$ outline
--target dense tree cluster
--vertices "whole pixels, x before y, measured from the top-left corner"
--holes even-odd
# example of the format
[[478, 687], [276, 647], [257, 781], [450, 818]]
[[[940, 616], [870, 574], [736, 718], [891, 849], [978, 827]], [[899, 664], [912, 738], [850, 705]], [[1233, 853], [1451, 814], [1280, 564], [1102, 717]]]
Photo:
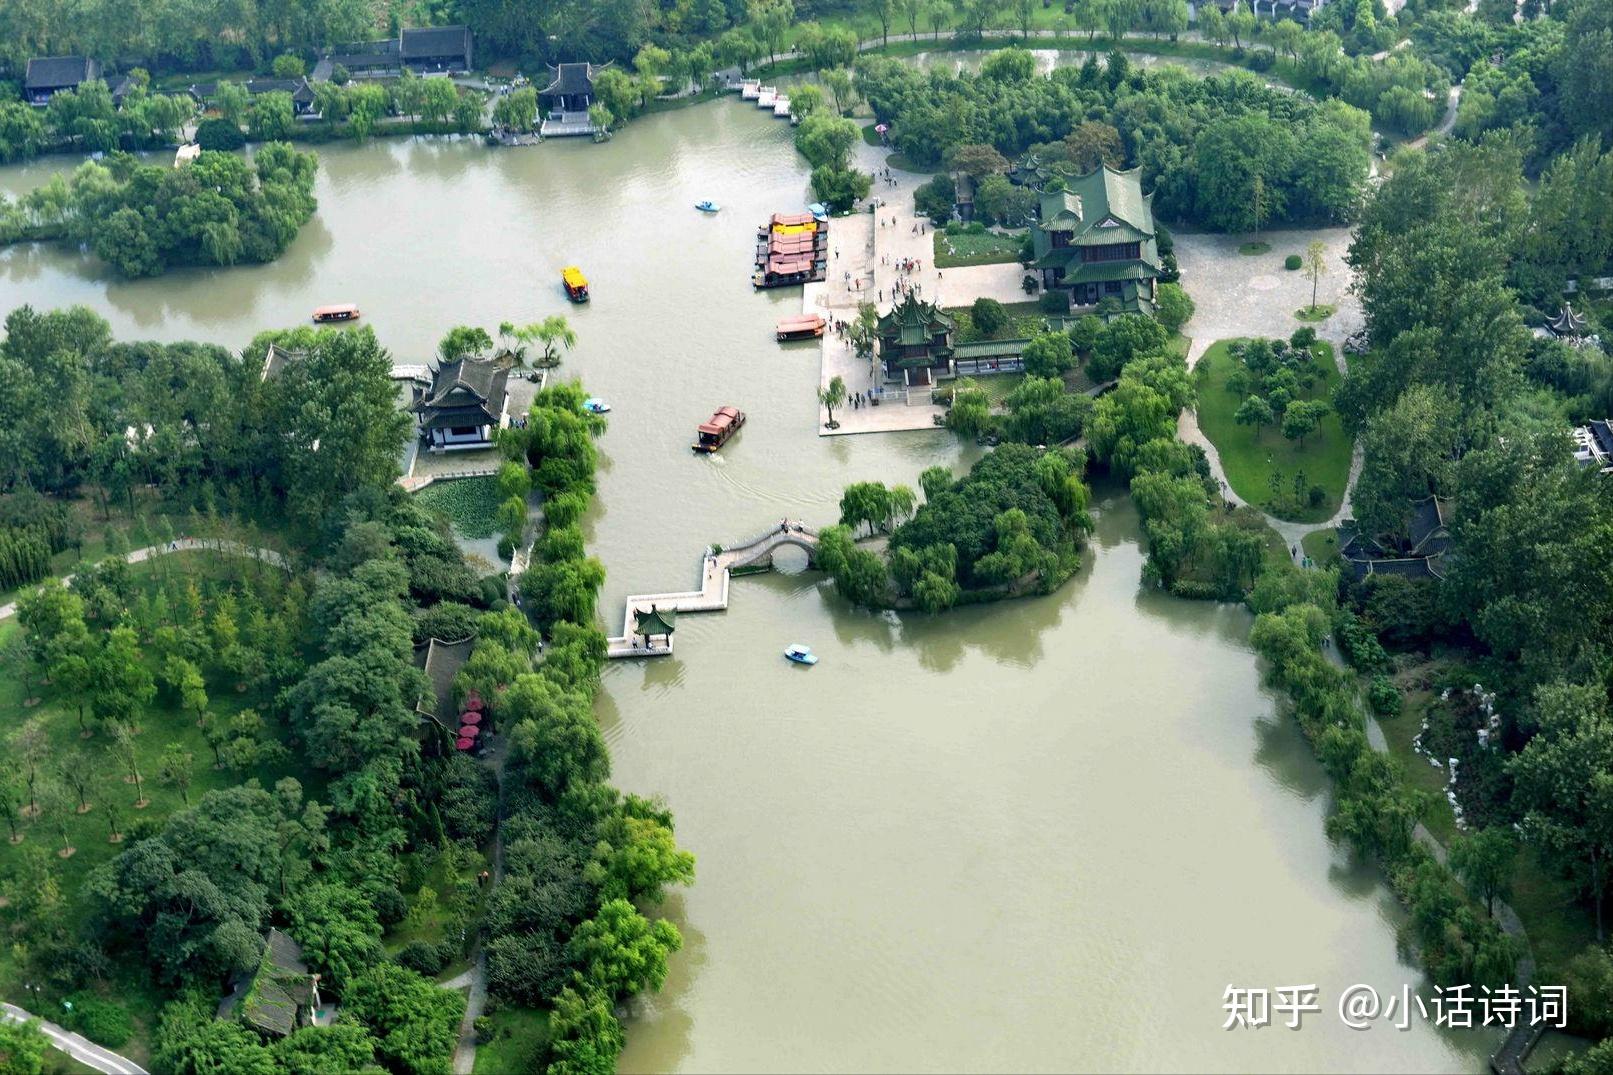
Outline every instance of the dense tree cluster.
[[282, 142], [261, 146], [251, 161], [229, 153], [204, 151], [191, 165], [179, 169], [141, 164], [129, 155], [115, 154], [104, 162], [85, 162], [67, 178], [59, 175], [19, 199], [0, 202], [0, 241], [58, 239], [89, 246], [101, 259], [128, 277], [152, 276], [181, 265], [224, 265], [273, 261], [287, 248], [317, 207], [312, 193], [317, 161], [313, 154], [296, 151]]
[[135, 85], [117, 107], [105, 82], [95, 81], [53, 95], [48, 107], [42, 110], [20, 100], [0, 100], [0, 164], [25, 160], [51, 149], [103, 152], [119, 149], [133, 150], [174, 144], [183, 125], [195, 114], [195, 102], [187, 95], [152, 94], [148, 91], [149, 79], [143, 70], [132, 74]]
[[[867, 482], [848, 487], [842, 499], [840, 524], [822, 531], [816, 563], [834, 578], [838, 591], [850, 602], [872, 608], [908, 603], [929, 612], [940, 612], [959, 603], [986, 600], [1028, 592], [1050, 593], [1079, 567], [1081, 546], [1092, 525], [1086, 509], [1090, 493], [1081, 479], [1085, 461], [1079, 449], [1045, 450], [1017, 444], [1002, 446], [975, 464], [967, 475], [955, 479], [945, 467], [930, 467], [921, 478], [925, 499], [921, 505], [910, 488]], [[887, 556], [856, 545], [854, 535], [863, 530], [890, 533]]]
[[[302, 329], [260, 336], [239, 357], [211, 344], [113, 343], [106, 323], [83, 307], [43, 313], [22, 306], [7, 317], [0, 349], [0, 373], [9, 389], [0, 395], [0, 489], [32, 488], [65, 495], [87, 485], [104, 505], [130, 502], [136, 487], [153, 484], [173, 506], [272, 519], [289, 512], [299, 526], [321, 526], [357, 482], [385, 485], [395, 478], [409, 423], [397, 410], [390, 359], [369, 331], [343, 332]], [[267, 381], [260, 376], [271, 339], [301, 354]]]
[[529, 1006], [552, 1006], [549, 1062], [553, 1070], [612, 1071], [623, 1040], [615, 1005], [634, 993], [659, 987], [681, 938], [672, 923], [648, 918], [636, 908], [658, 903], [667, 885], [691, 882], [695, 860], [674, 843], [672, 815], [661, 806], [609, 787], [609, 755], [592, 711], [607, 644], [595, 624], [595, 607], [605, 571], [586, 554], [579, 522], [593, 495], [596, 454], [592, 439], [604, 429], [604, 419], [581, 410], [585, 392], [575, 383], [545, 387], [534, 400], [525, 429], [508, 432], [503, 445], [508, 455], [532, 469], [532, 481], [544, 491], [546, 531], [532, 549], [532, 567], [522, 576], [521, 591], [533, 619], [508, 606], [485, 614], [476, 621], [476, 644], [455, 685], [461, 697], [477, 694], [511, 736], [502, 827], [506, 873], [489, 898], [484, 925], [490, 989], [500, 999]]
[[1093, 63], [1077, 68], [1057, 68], [1048, 76], [1010, 79], [922, 70], [895, 60], [869, 58], [859, 69], [859, 86], [903, 153], [921, 163], [940, 163], [966, 146], [985, 145], [1011, 158], [1033, 150], [1045, 166], [1068, 162], [1079, 172], [1105, 161], [1113, 166], [1141, 166], [1144, 189], [1154, 191], [1154, 211], [1164, 218], [1193, 220], [1218, 229], [1249, 231], [1270, 223], [1348, 220], [1368, 168], [1369, 129], [1367, 115], [1338, 101], [1323, 102], [1266, 88], [1256, 77], [1240, 71], [1202, 78], [1175, 67], [1130, 72], [1122, 55], [1113, 54], [1106, 70]]

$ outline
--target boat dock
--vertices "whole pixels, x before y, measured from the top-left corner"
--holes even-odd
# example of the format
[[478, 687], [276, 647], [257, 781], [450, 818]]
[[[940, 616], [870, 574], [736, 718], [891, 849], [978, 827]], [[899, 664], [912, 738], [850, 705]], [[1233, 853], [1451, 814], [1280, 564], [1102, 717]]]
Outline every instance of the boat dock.
[[592, 136], [599, 130], [589, 117], [588, 112], [583, 112], [557, 112], [543, 118], [539, 131], [541, 138], [561, 137]]
[[607, 656], [614, 659], [671, 655], [673, 648], [673, 636], [643, 638], [635, 634], [638, 613], [652, 610], [693, 613], [725, 610], [728, 605], [731, 574], [736, 569], [771, 563], [772, 556], [782, 546], [792, 546], [805, 550], [810, 560], [816, 553], [818, 542], [817, 531], [795, 521], [785, 521], [780, 527], [738, 546], [717, 551], [708, 549], [701, 562], [700, 590], [628, 596], [622, 635], [607, 639]]

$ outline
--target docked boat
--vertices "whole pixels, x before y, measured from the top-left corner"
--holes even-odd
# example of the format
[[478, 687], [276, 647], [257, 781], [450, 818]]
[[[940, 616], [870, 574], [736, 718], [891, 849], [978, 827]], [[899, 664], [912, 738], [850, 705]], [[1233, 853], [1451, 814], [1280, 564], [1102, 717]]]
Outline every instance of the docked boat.
[[562, 282], [568, 299], [575, 303], [584, 303], [589, 301], [589, 285], [587, 279], [578, 267], [568, 266], [562, 270]]
[[807, 209], [817, 223], [827, 223], [829, 219], [828, 208], [824, 203], [819, 202], [815, 202], [808, 205]]
[[318, 324], [339, 323], [359, 319], [360, 311], [356, 305], [348, 303], [322, 306], [315, 309], [312, 315], [313, 322]]
[[713, 453], [720, 449], [745, 423], [746, 415], [730, 405], [719, 408], [708, 421], [697, 427], [697, 440], [692, 446], [694, 451], [706, 453]]
[[818, 664], [818, 658], [806, 644], [794, 643], [785, 648], [784, 654], [787, 659], [795, 663], [808, 666]]
[[820, 338], [823, 334], [826, 324], [823, 317], [815, 313], [788, 316], [779, 320], [776, 327], [776, 337], [780, 342]]
[[696, 203], [695, 208], [700, 211], [706, 213], [716, 213], [720, 211], [721, 206], [717, 203], [708, 199]]
[[611, 406], [605, 401], [596, 397], [590, 397], [585, 400], [581, 406], [584, 411], [591, 414], [604, 414], [611, 412]]

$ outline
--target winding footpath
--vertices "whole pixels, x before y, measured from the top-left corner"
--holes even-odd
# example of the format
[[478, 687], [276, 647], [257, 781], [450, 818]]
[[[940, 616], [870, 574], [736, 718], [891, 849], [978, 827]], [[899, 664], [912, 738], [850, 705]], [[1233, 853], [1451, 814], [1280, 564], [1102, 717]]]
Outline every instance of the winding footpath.
[[76, 1061], [106, 1075], [147, 1075], [146, 1070], [132, 1060], [97, 1045], [78, 1034], [66, 1030], [55, 1024], [40, 1018], [13, 1004], [0, 1002], [0, 1017], [8, 1023], [17, 1024], [34, 1020], [50, 1044]]

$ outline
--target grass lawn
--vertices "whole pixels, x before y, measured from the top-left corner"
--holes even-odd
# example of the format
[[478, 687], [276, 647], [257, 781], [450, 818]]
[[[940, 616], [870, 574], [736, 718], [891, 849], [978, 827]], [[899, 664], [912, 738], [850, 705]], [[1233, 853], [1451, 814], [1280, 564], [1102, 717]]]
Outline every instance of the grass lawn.
[[1239, 254], [1247, 256], [1256, 256], [1268, 253], [1271, 249], [1271, 245], [1264, 241], [1252, 241], [1240, 245], [1239, 250]]
[[477, 1047], [474, 1070], [477, 1075], [506, 1075], [513, 1072], [529, 1072], [538, 1070], [540, 1057], [548, 1038], [549, 1015], [548, 1011], [511, 1007], [500, 1007], [490, 1017], [494, 1033], [489, 1043]]
[[[1303, 472], [1306, 486], [1320, 485], [1326, 495], [1318, 506], [1271, 513], [1282, 518], [1308, 523], [1329, 519], [1339, 507], [1348, 479], [1352, 444], [1335, 413], [1328, 414], [1304, 444], [1284, 438], [1275, 428], [1260, 430], [1236, 424], [1233, 416], [1242, 400], [1225, 386], [1236, 365], [1224, 340], [1212, 345], [1196, 366], [1199, 426], [1216, 448], [1232, 489], [1248, 503], [1267, 507], [1273, 499], [1271, 481], [1274, 474], [1286, 500], [1291, 499], [1291, 486], [1296, 474]], [[1339, 377], [1329, 343], [1319, 342], [1313, 351], [1319, 375], [1313, 387], [1299, 398], [1329, 400]]]
[[1329, 528], [1306, 534], [1302, 541], [1302, 548], [1305, 555], [1309, 557], [1316, 566], [1325, 568], [1331, 564], [1339, 551], [1338, 535], [1335, 529]]
[[1303, 307], [1296, 311], [1294, 315], [1300, 322], [1315, 323], [1320, 323], [1331, 317], [1336, 311], [1336, 306], [1320, 304], [1313, 308], [1309, 306]]
[[1001, 234], [989, 231], [970, 233], [961, 228], [950, 228], [934, 231], [934, 258], [936, 267], [941, 269], [968, 266], [1019, 262], [1022, 249], [1024, 232]]
[[970, 342], [988, 338], [997, 339], [1009, 339], [1033, 337], [1042, 331], [1046, 317], [1037, 302], [1005, 303], [1004, 308], [1009, 318], [1008, 324], [1001, 330], [989, 337], [977, 330], [974, 325], [970, 306], [945, 308], [944, 312], [955, 318], [955, 338], [957, 342]]
[[875, 129], [877, 123], [869, 123], [861, 127], [861, 135], [864, 143], [871, 146], [878, 147], [883, 144], [882, 140], [879, 134]]
[[496, 481], [492, 476], [448, 480], [438, 480], [418, 492], [417, 498], [424, 506], [444, 514], [463, 537], [474, 540], [484, 539], [493, 536], [499, 502]]
[[[213, 756], [191, 711], [181, 709], [161, 686], [155, 700], [139, 718], [139, 765], [148, 806], [135, 811], [136, 790], [125, 778], [126, 769], [112, 757], [110, 736], [99, 730], [88, 740], [81, 738], [76, 707], [60, 687], [31, 678], [27, 686], [8, 676], [0, 678], [0, 727], [9, 731], [32, 719], [41, 721], [51, 747], [41, 775], [41, 785], [52, 779], [58, 759], [77, 749], [87, 753], [98, 775], [88, 790], [89, 811], [66, 813], [67, 845], [75, 850], [62, 858], [63, 838], [52, 813], [19, 824], [24, 846], [48, 847], [55, 880], [63, 894], [70, 928], [86, 935], [85, 904], [78, 898], [88, 871], [114, 857], [126, 844], [111, 844], [105, 802], [114, 801], [120, 806], [119, 823], [124, 832], [137, 822], [155, 826], [185, 805], [180, 790], [158, 780], [159, 758], [168, 744], [177, 744], [192, 756], [188, 794], [192, 804], [209, 790], [232, 787], [254, 777], [267, 788], [286, 774], [301, 780], [306, 796], [324, 801], [326, 778], [304, 766], [296, 752], [277, 765], [261, 765], [244, 772], [213, 769]], [[129, 1011], [135, 1022], [135, 1036], [117, 1049], [136, 1060], [144, 1060], [161, 996], [147, 968], [119, 964], [104, 993]], [[159, 571], [182, 572], [195, 579], [240, 578], [242, 560], [203, 553], [187, 553], [133, 566], [134, 580], [154, 591]], [[206, 669], [209, 710], [224, 721], [263, 700], [235, 690], [216, 669]], [[9, 943], [0, 946], [0, 994], [17, 998], [24, 995]], [[0, 646], [21, 629], [13, 619], [0, 622]], [[60, 999], [47, 990], [43, 1005], [53, 1005]], [[271, 720], [264, 725], [271, 735], [279, 731]], [[29, 696], [41, 699], [36, 707], [24, 704]], [[0, 843], [2, 851], [16, 853], [13, 844]], [[155, 672], [155, 660], [147, 658], [148, 666]]]

